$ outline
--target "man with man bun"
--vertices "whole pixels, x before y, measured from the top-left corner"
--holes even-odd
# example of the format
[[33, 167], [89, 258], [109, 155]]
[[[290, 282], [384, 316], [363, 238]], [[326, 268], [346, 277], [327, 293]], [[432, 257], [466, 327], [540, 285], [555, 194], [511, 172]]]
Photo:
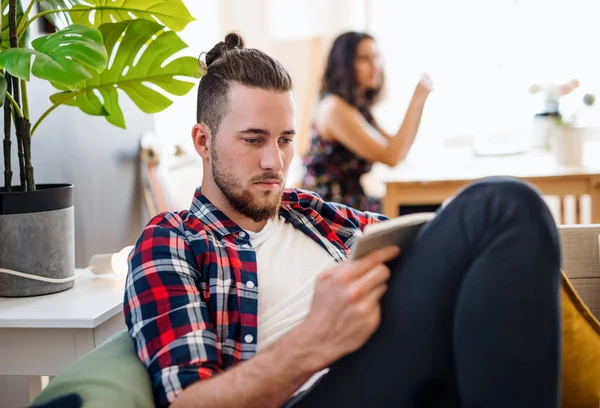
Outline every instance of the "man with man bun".
[[557, 407], [560, 375], [559, 242], [553, 218], [539, 194], [523, 182], [501, 178], [483, 180], [465, 188], [423, 228], [410, 248], [384, 247], [357, 261], [351, 260], [351, 249], [366, 225], [382, 221], [385, 217], [325, 201], [312, 192], [284, 187], [294, 152], [295, 103], [290, 76], [280, 63], [259, 50], [245, 48], [241, 36], [231, 33], [204, 56], [207, 73], [199, 83], [197, 119], [192, 131], [195, 148], [203, 160], [203, 179], [188, 210], [158, 214], [146, 225], [130, 257], [124, 305], [126, 322], [138, 356], [147, 367], [158, 407], [512, 407]]

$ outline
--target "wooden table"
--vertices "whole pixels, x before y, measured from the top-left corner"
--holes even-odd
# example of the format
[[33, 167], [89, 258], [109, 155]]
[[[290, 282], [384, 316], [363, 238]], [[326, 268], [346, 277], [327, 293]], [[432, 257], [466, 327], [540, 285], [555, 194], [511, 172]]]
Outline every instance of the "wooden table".
[[101, 344], [113, 335], [126, 328], [122, 311], [123, 305], [125, 275], [94, 275], [88, 271], [76, 280], [73, 288], [58, 293], [42, 296], [15, 298], [0, 298], [0, 407], [24, 406], [41, 391], [41, 376], [55, 376], [69, 365]]
[[576, 196], [576, 223], [581, 223], [580, 204], [581, 195], [591, 196], [591, 222], [600, 224], [600, 143], [586, 146], [583, 165], [575, 167], [558, 166], [552, 153], [545, 151], [537, 151], [505, 156], [476, 156], [468, 149], [450, 149], [426, 162], [415, 164], [404, 163], [382, 175], [387, 190], [383, 199], [383, 211], [385, 215], [392, 217], [399, 215], [399, 206], [410, 205], [440, 204], [445, 200], [453, 196], [462, 188], [478, 179], [492, 176], [503, 175], [517, 177], [528, 181], [537, 187], [543, 195], [562, 197], [559, 201], [561, 220], [565, 220], [563, 198], [569, 195]]

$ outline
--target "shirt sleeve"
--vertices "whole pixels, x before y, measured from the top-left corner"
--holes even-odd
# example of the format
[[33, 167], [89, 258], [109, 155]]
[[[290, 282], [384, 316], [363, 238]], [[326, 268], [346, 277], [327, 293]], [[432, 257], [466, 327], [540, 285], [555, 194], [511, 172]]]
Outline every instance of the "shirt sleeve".
[[207, 305], [208, 291], [200, 282], [201, 271], [197, 269], [198, 261], [192, 252], [183, 232], [183, 223], [179, 214], [165, 213], [155, 217], [145, 228], [129, 258], [129, 272], [127, 276], [124, 303], [124, 314], [129, 333], [133, 340], [137, 355], [147, 368], [151, 378], [157, 407], [168, 406], [186, 386], [211, 377], [222, 371], [220, 351], [217, 347], [217, 338], [214, 325], [211, 321]]

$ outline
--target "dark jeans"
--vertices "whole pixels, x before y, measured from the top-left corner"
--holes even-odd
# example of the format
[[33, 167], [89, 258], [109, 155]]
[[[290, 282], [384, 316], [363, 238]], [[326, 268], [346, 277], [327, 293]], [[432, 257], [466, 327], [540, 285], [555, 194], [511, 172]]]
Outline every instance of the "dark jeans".
[[560, 369], [560, 324], [559, 281], [560, 251], [557, 231], [549, 210], [539, 195], [526, 184], [508, 179], [496, 178], [473, 184], [464, 190], [430, 223], [422, 229], [415, 243], [405, 250], [393, 265], [388, 291], [382, 300], [382, 323], [368, 343], [358, 351], [334, 363], [330, 372], [311, 389], [287, 404], [295, 408], [342, 407], [455, 407], [550, 408], [558, 406]]

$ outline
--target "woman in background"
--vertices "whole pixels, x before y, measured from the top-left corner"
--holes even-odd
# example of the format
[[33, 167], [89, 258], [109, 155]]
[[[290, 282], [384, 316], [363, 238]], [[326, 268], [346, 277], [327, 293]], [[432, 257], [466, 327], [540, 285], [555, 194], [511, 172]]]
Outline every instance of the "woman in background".
[[370, 171], [373, 163], [378, 162], [394, 166], [406, 157], [417, 133], [426, 100], [432, 88], [431, 81], [427, 75], [423, 75], [416, 87], [403, 122], [396, 134], [388, 134], [379, 125], [372, 114], [371, 109], [380, 96], [384, 81], [383, 71], [375, 41], [368, 33], [348, 32], [339, 36], [334, 42], [329, 54], [321, 90], [321, 97], [316, 114], [310, 151], [304, 160], [307, 170], [302, 187], [316, 192], [326, 200], [342, 203], [361, 210], [381, 212], [380, 200], [366, 195], [360, 183], [360, 177]]

